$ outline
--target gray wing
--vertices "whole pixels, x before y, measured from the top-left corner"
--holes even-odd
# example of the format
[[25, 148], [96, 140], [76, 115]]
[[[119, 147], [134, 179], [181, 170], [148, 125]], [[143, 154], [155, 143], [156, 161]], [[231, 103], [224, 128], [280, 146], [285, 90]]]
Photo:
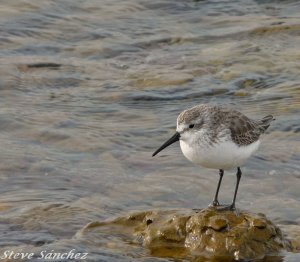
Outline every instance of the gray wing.
[[231, 137], [234, 142], [241, 146], [244, 145], [248, 145], [258, 140], [261, 134], [263, 134], [267, 129], [270, 125], [271, 121], [275, 120], [274, 119], [272, 115], [269, 115], [258, 121], [249, 119], [249, 118], [242, 114], [236, 111], [235, 113], [230, 116], [228, 116], [229, 124], [229, 128], [231, 132]]

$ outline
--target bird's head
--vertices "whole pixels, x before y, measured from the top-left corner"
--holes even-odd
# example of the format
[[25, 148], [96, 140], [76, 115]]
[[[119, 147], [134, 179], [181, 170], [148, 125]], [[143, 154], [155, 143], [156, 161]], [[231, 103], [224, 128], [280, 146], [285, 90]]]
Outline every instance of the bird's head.
[[154, 156], [165, 148], [174, 143], [180, 140], [182, 140], [187, 143], [192, 143], [192, 142], [196, 137], [201, 135], [201, 131], [202, 131], [205, 120], [206, 115], [205, 113], [205, 109], [204, 105], [199, 105], [192, 108], [185, 110], [181, 112], [177, 119], [177, 126], [175, 134], [168, 140], [159, 148], [154, 152], [152, 156]]

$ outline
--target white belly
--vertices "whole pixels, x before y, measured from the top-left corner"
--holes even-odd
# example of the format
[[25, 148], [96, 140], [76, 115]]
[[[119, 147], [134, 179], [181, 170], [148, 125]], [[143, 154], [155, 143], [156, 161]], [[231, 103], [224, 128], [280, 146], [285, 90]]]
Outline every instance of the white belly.
[[254, 152], [258, 149], [260, 142], [259, 140], [249, 145], [245, 146], [238, 146], [234, 143], [230, 141], [220, 141], [220, 143], [215, 145], [197, 144], [193, 144], [193, 147], [189, 146], [189, 144], [180, 139], [180, 146], [183, 153], [186, 158], [192, 162], [196, 164], [200, 165], [204, 167], [218, 169], [229, 169], [241, 166]]

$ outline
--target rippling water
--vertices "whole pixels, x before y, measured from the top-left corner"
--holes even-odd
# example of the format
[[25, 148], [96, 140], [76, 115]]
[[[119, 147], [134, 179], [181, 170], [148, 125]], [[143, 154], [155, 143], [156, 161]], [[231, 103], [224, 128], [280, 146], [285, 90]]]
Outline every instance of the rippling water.
[[[89, 252], [89, 261], [168, 261], [168, 258], [153, 258], [145, 249], [106, 234], [97, 239], [83, 240], [73, 238], [76, 232], [90, 221], [108, 219], [130, 211], [157, 208], [205, 207], [212, 199], [218, 177], [217, 171], [196, 167], [183, 157], [178, 145], [171, 147], [157, 158], [151, 158], [152, 152], [174, 132], [178, 112], [197, 103], [216, 103], [229, 105], [253, 117], [259, 118], [272, 113], [276, 118], [258, 153], [247, 162], [240, 188], [237, 205], [258, 212], [262, 212], [279, 224], [300, 227], [300, 123], [299, 119], [300, 107], [300, 1], [181, 1], [177, 0], [77, 1], [66, 0], [56, 1], [2, 0], [0, 10], [0, 181], [0, 254], [7, 250], [46, 250], [65, 251], [74, 248], [79, 252]], [[227, 172], [221, 192], [221, 200], [230, 202], [235, 178]], [[286, 253], [281, 261], [299, 261], [299, 254]]]

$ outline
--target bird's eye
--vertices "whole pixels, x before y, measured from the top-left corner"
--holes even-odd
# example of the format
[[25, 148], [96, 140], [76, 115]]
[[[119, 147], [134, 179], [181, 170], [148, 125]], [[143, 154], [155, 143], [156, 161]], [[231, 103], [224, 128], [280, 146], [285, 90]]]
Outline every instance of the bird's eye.
[[190, 124], [189, 127], [190, 129], [194, 128], [195, 125], [194, 124]]

